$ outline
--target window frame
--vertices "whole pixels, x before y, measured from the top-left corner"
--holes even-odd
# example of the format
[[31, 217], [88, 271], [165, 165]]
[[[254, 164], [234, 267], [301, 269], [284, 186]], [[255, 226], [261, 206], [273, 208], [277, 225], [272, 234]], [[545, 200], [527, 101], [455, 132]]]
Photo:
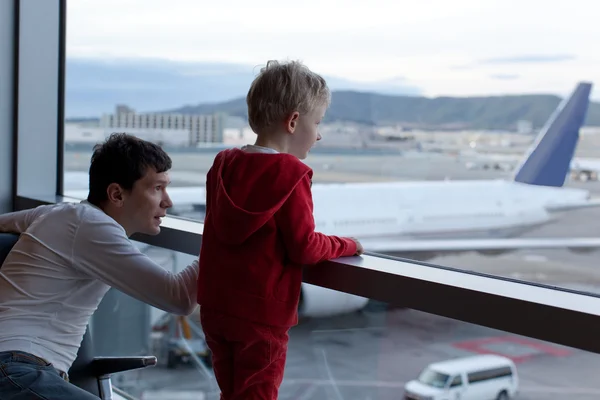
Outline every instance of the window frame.
[[[600, 354], [600, 296], [567, 289], [554, 287], [377, 254], [368, 253], [361, 257], [351, 257], [330, 261], [305, 270], [304, 282], [458, 320]], [[15, 41], [14, 58], [15, 72], [13, 139], [13, 211], [22, 210], [44, 204], [78, 200], [62, 196], [64, 144], [64, 115], [67, 0], [14, 0]], [[195, 255], [199, 252], [203, 228], [202, 222], [168, 216], [164, 218], [162, 232], [158, 236], [134, 235], [132, 239], [156, 246]], [[34, 151], [30, 143], [36, 143], [43, 151]]]

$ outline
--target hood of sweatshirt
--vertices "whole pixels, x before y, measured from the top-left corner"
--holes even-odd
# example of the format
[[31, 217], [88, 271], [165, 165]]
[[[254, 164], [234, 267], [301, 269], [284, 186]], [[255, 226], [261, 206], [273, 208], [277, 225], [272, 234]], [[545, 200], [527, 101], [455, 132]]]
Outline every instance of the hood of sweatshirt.
[[247, 152], [239, 149], [229, 149], [221, 152], [217, 155], [207, 179], [207, 195], [212, 197], [208, 199], [210, 218], [217, 236], [222, 242], [232, 244], [241, 244], [251, 235], [263, 226], [282, 206], [296, 187], [306, 176], [312, 179], [312, 169], [294, 156], [287, 154], [279, 154]]

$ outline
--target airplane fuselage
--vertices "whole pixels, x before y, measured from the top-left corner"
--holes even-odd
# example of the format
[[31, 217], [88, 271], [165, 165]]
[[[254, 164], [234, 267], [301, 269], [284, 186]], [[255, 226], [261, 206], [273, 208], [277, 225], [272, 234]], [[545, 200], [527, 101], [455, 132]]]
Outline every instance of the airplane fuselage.
[[512, 236], [552, 220], [550, 210], [570, 208], [585, 202], [588, 196], [588, 191], [578, 189], [545, 187], [500, 180], [478, 181], [385, 182], [381, 183], [313, 184], [314, 213], [317, 230], [329, 234], [360, 237], [403, 237], [410, 239], [485, 237], [503, 237]]
[[[329, 234], [362, 238], [450, 239], [496, 237], [508, 237], [517, 235], [552, 220], [553, 216], [549, 211], [574, 208], [586, 202], [589, 196], [589, 191], [574, 188], [538, 186], [503, 180], [431, 181], [319, 184], [312, 186], [315, 222], [318, 231]], [[200, 210], [205, 206], [205, 187], [176, 187], [168, 189], [177, 210], [194, 207]], [[84, 192], [73, 190], [67, 194], [74, 196], [83, 196]]]

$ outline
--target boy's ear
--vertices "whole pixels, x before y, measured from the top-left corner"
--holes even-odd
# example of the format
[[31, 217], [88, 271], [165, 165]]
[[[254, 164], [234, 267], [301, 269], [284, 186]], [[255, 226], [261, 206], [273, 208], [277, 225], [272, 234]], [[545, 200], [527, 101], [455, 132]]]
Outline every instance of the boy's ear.
[[295, 111], [286, 118], [286, 129], [289, 133], [293, 134], [297, 126], [299, 117], [299, 112]]

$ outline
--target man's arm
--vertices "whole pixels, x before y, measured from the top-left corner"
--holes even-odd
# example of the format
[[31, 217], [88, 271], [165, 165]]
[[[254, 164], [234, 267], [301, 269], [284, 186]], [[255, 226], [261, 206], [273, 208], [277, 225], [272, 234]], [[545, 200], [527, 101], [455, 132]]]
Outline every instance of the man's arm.
[[316, 264], [323, 261], [344, 256], [354, 256], [357, 252], [357, 245], [354, 240], [315, 232], [315, 225], [313, 213], [313, 205], [310, 178], [307, 174], [297, 186], [276, 215], [276, 219], [289, 257], [294, 263], [309, 265]]
[[109, 221], [91, 220], [82, 223], [76, 234], [73, 246], [72, 261], [73, 267], [141, 301], [168, 312], [181, 315], [189, 315], [197, 306], [196, 300], [198, 267], [197, 260], [177, 274], [168, 271], [140, 252], [138, 248], [129, 240], [121, 227]]
[[25, 232], [28, 228], [36, 219], [49, 211], [57, 205], [53, 204], [51, 205], [44, 205], [31, 209], [8, 213], [0, 214], [0, 232], [7, 232], [19, 234]]

